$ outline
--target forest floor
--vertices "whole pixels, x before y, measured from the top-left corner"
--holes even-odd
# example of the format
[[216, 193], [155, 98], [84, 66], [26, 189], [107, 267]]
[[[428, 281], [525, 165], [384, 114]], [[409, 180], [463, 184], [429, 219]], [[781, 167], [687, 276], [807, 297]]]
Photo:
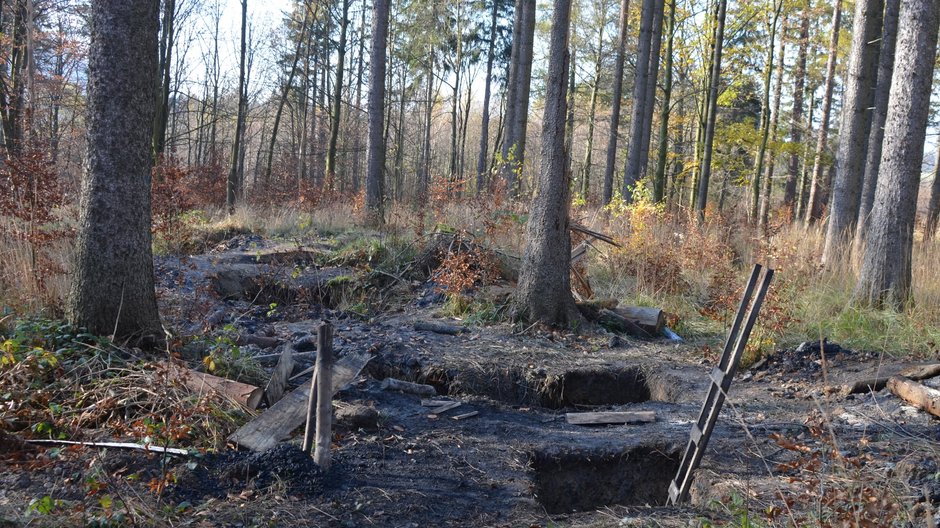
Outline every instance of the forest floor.
[[[160, 307], [166, 326], [187, 339], [173, 341], [170, 350], [193, 368], [204, 368], [262, 386], [283, 349], [295, 350], [295, 373], [313, 365], [310, 342], [321, 319], [333, 323], [336, 354], [367, 353], [373, 356], [359, 376], [333, 399], [336, 419], [332, 467], [324, 474], [299, 448], [302, 431], [269, 452], [253, 453], [225, 445], [225, 436], [252, 416], [218, 404], [186, 408], [152, 406], [141, 416], [140, 392], [155, 400], [179, 390], [154, 374], [153, 357], [126, 350], [112, 357], [158, 385], [112, 384], [109, 407], [84, 401], [57, 412], [52, 432], [27, 422], [31, 382], [9, 370], [0, 382], [5, 427], [0, 427], [0, 526], [120, 525], [215, 526], [598, 526], [787, 525], [924, 526], [933, 521], [940, 494], [940, 422], [883, 390], [846, 396], [839, 388], [859, 380], [893, 374], [916, 363], [815, 342], [779, 351], [738, 373], [696, 476], [688, 504], [665, 507], [666, 493], [699, 412], [716, 356], [700, 348], [663, 339], [638, 340], [587, 324], [568, 333], [517, 325], [503, 313], [512, 282], [495, 279], [472, 294], [489, 308], [488, 316], [447, 317], [452, 308], [429, 273], [440, 261], [433, 253], [417, 251], [395, 270], [379, 272], [366, 264], [376, 256], [370, 243], [348, 245], [331, 237], [287, 243], [241, 234], [197, 256], [156, 258]], [[194, 448], [189, 456], [147, 454], [140, 451], [22, 443], [25, 439], [62, 434], [72, 439], [134, 441]], [[568, 425], [564, 413], [590, 410], [655, 411], [654, 423], [593, 426]], [[435, 415], [414, 395], [381, 389], [381, 381], [389, 377], [433, 385], [440, 400], [461, 402], [458, 408]], [[465, 329], [454, 336], [415, 329], [415, 322], [442, 320]], [[102, 415], [67, 430], [63, 417], [87, 414], [98, 405]], [[310, 374], [292, 380], [292, 388], [310, 384]], [[264, 346], [236, 344], [261, 335]], [[940, 389], [940, 379], [923, 382]]]

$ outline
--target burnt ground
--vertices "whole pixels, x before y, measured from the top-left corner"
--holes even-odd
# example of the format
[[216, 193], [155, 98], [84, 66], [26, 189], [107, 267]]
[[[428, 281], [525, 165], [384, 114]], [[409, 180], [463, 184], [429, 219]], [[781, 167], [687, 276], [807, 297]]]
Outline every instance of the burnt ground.
[[[275, 338], [239, 349], [270, 369], [285, 346], [296, 350], [297, 372], [313, 364], [311, 335], [320, 319], [334, 323], [334, 346], [338, 354], [367, 351], [374, 356], [359, 378], [336, 396], [333, 465], [325, 474], [298, 450], [301, 434], [266, 453], [226, 450], [183, 458], [87, 448], [0, 448], [5, 470], [0, 477], [0, 526], [61, 525], [61, 514], [79, 515], [84, 522], [135, 522], [142, 525], [231, 526], [674, 526], [739, 523], [744, 513], [781, 525], [840, 525], [845, 522], [923, 526], [940, 501], [940, 422], [885, 391], [846, 396], [831, 387], [897, 371], [911, 364], [830, 344], [810, 343], [779, 352], [737, 377], [694, 482], [690, 502], [679, 507], [665, 507], [666, 493], [699, 412], [714, 359], [687, 345], [614, 337], [603, 329], [586, 326], [568, 334], [506, 324], [468, 324], [466, 331], [453, 336], [414, 330], [414, 321], [438, 319], [443, 300], [424, 279], [405, 276], [352, 286], [352, 267], [322, 264], [328, 243], [284, 246], [256, 237], [239, 237], [204, 255], [185, 259], [161, 258], [156, 262], [163, 314], [168, 324], [187, 335], [224, 332]], [[655, 423], [587, 427], [566, 424], [564, 413], [588, 410], [654, 410]], [[433, 385], [440, 400], [462, 402], [458, 408], [434, 416], [418, 396], [380, 389], [386, 376]], [[400, 299], [369, 318], [341, 308], [358, 298]], [[105, 486], [121, 505], [88, 507], [89, 481]], [[27, 513], [30, 501], [47, 496], [63, 501], [49, 514]], [[204, 339], [179, 350], [194, 366], [206, 352]], [[169, 476], [165, 489], [148, 490], [144, 483]], [[473, 411], [479, 414], [459, 421], [453, 417]], [[309, 376], [296, 379], [294, 386], [309, 383]], [[506, 285], [493, 288], [497, 298]]]

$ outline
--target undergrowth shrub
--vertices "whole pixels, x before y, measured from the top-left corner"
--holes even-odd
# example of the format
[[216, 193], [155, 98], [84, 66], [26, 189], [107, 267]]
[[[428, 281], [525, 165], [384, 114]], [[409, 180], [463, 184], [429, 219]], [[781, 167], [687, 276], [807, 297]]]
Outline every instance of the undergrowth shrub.
[[64, 220], [61, 214], [65, 199], [54, 165], [48, 155], [40, 150], [29, 150], [4, 161], [0, 169], [0, 262], [0, 304], [29, 311], [60, 306], [66, 291], [65, 276], [67, 272], [73, 229]]

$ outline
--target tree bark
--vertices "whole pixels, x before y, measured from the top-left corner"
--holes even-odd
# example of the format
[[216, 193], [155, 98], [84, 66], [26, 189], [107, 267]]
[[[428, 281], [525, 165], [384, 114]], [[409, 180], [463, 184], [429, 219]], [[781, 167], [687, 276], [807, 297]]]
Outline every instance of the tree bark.
[[[803, 125], [804, 97], [809, 36], [809, 7], [803, 7], [800, 22], [799, 47], [796, 68], [794, 75], [793, 104], [791, 116], [790, 142], [795, 145], [799, 145], [803, 140]], [[798, 191], [797, 186], [801, 178], [800, 164], [800, 157], [795, 148], [791, 153], [789, 159], [787, 179], [784, 187], [783, 206], [793, 215], [796, 208], [795, 203]]]
[[615, 171], [617, 147], [619, 135], [619, 129], [622, 100], [622, 92], [625, 58], [625, 50], [628, 26], [629, 0], [622, 0], [620, 18], [618, 44], [614, 73], [612, 96], [611, 118], [606, 157], [602, 205], [608, 204], [612, 198], [613, 190], [613, 175]]
[[917, 197], [929, 109], [932, 78], [936, 53], [938, 26], [938, 6], [936, 0], [906, 0], [900, 12], [896, 62], [890, 92], [890, 100], [885, 128], [885, 139], [869, 234], [859, 280], [854, 293], [854, 302], [879, 307], [902, 308], [911, 302], [911, 262]]
[[570, 288], [570, 242], [569, 221], [570, 195], [569, 176], [565, 171], [566, 161], [565, 142], [566, 88], [571, 0], [555, 0], [549, 54], [550, 59], [546, 91], [541, 150], [541, 166], [527, 224], [525, 245], [517, 293], [517, 302], [529, 320], [560, 326], [571, 326], [579, 317]]
[[158, 27], [158, 3], [147, 0], [93, 0], [90, 5], [90, 43], [88, 55], [88, 146], [85, 176], [82, 182], [75, 265], [67, 308], [69, 322], [99, 335], [159, 339], [162, 333], [155, 295], [152, 252], [150, 200], [151, 172], [151, 135], [155, 112], [154, 89], [158, 67], [157, 37]]
[[856, 254], [860, 253], [868, 232], [868, 228], [879, 172], [891, 81], [893, 74], [900, 5], [900, 0], [886, 0], [881, 38], [877, 79], [871, 120], [869, 146], [865, 162], [863, 186], [853, 246]]
[[822, 260], [823, 264], [835, 262], [852, 236], [858, 216], [865, 166], [865, 157], [868, 149], [871, 121], [871, 109], [874, 103], [874, 94], [879, 58], [879, 37], [881, 32], [884, 0], [857, 0], [853, 19], [852, 46], [843, 101], [842, 123], [839, 132], [840, 137], [836, 160], [836, 173], [830, 204], [829, 217]]
[[827, 69], [822, 108], [821, 122], [817, 137], [813, 168], [805, 221], [806, 226], [816, 222], [822, 216], [822, 205], [823, 195], [828, 193], [828, 182], [824, 180], [824, 156], [827, 145], [838, 51], [838, 42], [841, 20], [842, 0], [836, 0], [833, 12], [832, 29], [828, 52]]
[[390, 0], [375, 0], [373, 6], [368, 105], [368, 154], [366, 188], [366, 206], [370, 224], [380, 224], [384, 222], [384, 213], [383, 208], [385, 156], [384, 131], [384, 114], [387, 46], [387, 38], [390, 14]]

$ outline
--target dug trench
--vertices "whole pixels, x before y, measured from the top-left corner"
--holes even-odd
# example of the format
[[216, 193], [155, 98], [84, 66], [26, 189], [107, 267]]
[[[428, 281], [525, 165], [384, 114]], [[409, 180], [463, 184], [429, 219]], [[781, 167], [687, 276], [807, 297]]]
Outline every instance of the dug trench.
[[[437, 320], [442, 300], [427, 283], [412, 281], [399, 287], [398, 296], [413, 299], [369, 319], [340, 310], [326, 285], [351, 273], [347, 268], [318, 267], [306, 252], [274, 256], [279, 250], [263, 247], [260, 260], [256, 250], [212, 257], [244, 266], [227, 297], [219, 283], [226, 266], [195, 273], [194, 281], [212, 285], [213, 311], [241, 330], [272, 336], [296, 350], [308, 350], [317, 317], [333, 320], [336, 328], [334, 343], [340, 354], [369, 350], [373, 356], [357, 382], [336, 396], [338, 430], [335, 440], [335, 467], [314, 486], [292, 483], [289, 471], [278, 473], [276, 464], [263, 478], [230, 478], [227, 493], [262, 484], [273, 475], [306, 504], [305, 518], [330, 524], [447, 525], [540, 525], [547, 518], [596, 523], [600, 510], [687, 521], [682, 511], [663, 507], [693, 420], [697, 417], [711, 365], [692, 349], [663, 342], [613, 338], [601, 328], [574, 334], [523, 332], [508, 324], [466, 327], [452, 335], [416, 329], [416, 321]], [[694, 483], [691, 500], [699, 515], [722, 515], [711, 506], [743, 492], [776, 499], [784, 488], [796, 495], [792, 474], [773, 475], [768, 465], [796, 463], [771, 437], [810, 438], [820, 395], [819, 359], [808, 346], [779, 356], [796, 358], [739, 376]], [[898, 440], [870, 414], [871, 403], [860, 397], [841, 400], [831, 428], [848, 444], [875, 430], [887, 441]], [[577, 426], [565, 423], [565, 412], [653, 410], [657, 421], [640, 425]], [[460, 402], [460, 407], [437, 416], [417, 396], [381, 390], [386, 377], [433, 385], [440, 400]], [[830, 354], [830, 377], [852, 377], [872, 368], [871, 357]], [[260, 293], [292, 304], [273, 316], [258, 307]], [[228, 468], [250, 454], [233, 454], [205, 475], [234, 475]], [[900, 408], [888, 395], [880, 394], [876, 406], [896, 414]], [[908, 432], [931, 427], [930, 420], [919, 416], [905, 425]], [[281, 271], [278, 281], [259, 284], [257, 277], [272, 278], [272, 266]], [[311, 366], [312, 355], [299, 358], [296, 370]], [[376, 419], [352, 422], [364, 408]], [[475, 412], [472, 417], [456, 421], [453, 417]], [[299, 378], [296, 387], [310, 381]]]
[[[270, 370], [281, 351], [293, 350], [296, 374], [312, 365], [316, 322], [326, 318], [334, 324], [334, 348], [340, 357], [367, 352], [372, 358], [358, 378], [336, 395], [332, 469], [324, 475], [297, 449], [303, 428], [270, 452], [223, 449], [217, 454], [165, 460], [174, 478], [163, 499], [180, 508], [183, 518], [206, 519], [216, 526], [441, 526], [646, 525], [651, 520], [665, 526], [686, 526], [699, 520], [728, 521], [736, 512], [725, 505], [733, 497], [748, 497], [756, 511], [770, 511], [784, 494], [796, 509], [809, 488], [801, 488], [801, 464], [812, 459], [813, 478], [828, 471], [840, 480], [839, 460], [855, 460], [874, 477], [866, 486], [876, 488], [890, 478], [909, 486], [893, 496], [916, 503], [918, 490], [931, 483], [933, 451], [919, 439], [935, 437], [936, 423], [928, 417], [904, 407], [886, 391], [845, 397], [824, 393], [824, 379], [852, 381], [892, 367], [864, 354], [828, 354], [828, 369], [819, 369], [821, 351], [810, 346], [778, 353], [762, 367], [739, 373], [694, 481], [690, 507], [663, 507], [669, 484], [701, 406], [713, 360], [697, 349], [656, 340], [615, 339], [600, 327], [572, 333], [520, 329], [508, 323], [477, 325], [440, 317], [442, 303], [427, 282], [409, 279], [392, 285], [400, 303], [367, 317], [341, 309], [352, 272], [347, 267], [326, 265], [317, 248], [278, 247], [268, 240], [243, 238], [224, 244], [215, 252], [186, 259], [166, 258], [156, 262], [162, 312], [168, 325], [196, 335], [223, 331], [265, 337], [239, 349]], [[61, 475], [91, 471], [93, 464], [76, 461], [63, 472], [54, 467], [24, 475], [13, 470], [0, 477], [0, 518], [10, 517], [3, 504], [25, 504], [33, 497], [60, 490]], [[566, 423], [567, 412], [653, 410], [653, 423], [585, 426]], [[431, 384], [437, 394], [432, 400], [459, 402], [460, 406], [437, 414], [419, 396], [381, 389], [385, 378]], [[827, 458], [829, 442], [817, 441], [822, 408], [827, 427], [840, 443], [839, 457]], [[122, 456], [130, 473], [155, 465], [152, 457], [130, 452]], [[420, 321], [437, 321], [461, 327], [454, 335], [416, 329]], [[201, 363], [205, 338], [181, 351], [193, 366]], [[309, 375], [293, 379], [289, 390], [310, 384]], [[228, 290], [219, 278], [235, 268]], [[902, 461], [915, 468], [901, 475]], [[123, 481], [115, 470], [114, 486]]]

